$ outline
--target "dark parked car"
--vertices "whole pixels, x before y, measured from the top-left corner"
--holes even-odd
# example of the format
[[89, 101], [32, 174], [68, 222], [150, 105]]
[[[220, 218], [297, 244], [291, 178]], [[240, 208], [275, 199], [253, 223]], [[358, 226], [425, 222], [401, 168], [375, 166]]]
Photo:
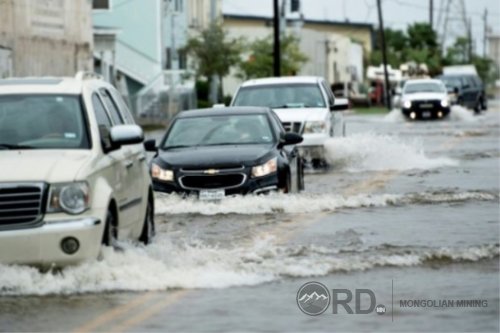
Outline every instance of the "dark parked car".
[[466, 107], [472, 109], [478, 113], [482, 110], [487, 110], [487, 99], [483, 83], [478, 75], [464, 74], [452, 74], [447, 75], [443, 75], [438, 78], [445, 83], [452, 102]]
[[151, 163], [151, 172], [154, 190], [168, 193], [195, 194], [201, 199], [220, 199], [228, 195], [239, 194], [260, 193], [274, 191], [290, 192], [300, 191], [304, 186], [302, 161], [295, 146], [302, 141], [302, 137], [295, 133], [285, 131], [275, 113], [268, 108], [250, 107], [231, 107], [227, 108], [192, 110], [179, 113], [173, 120], [157, 148], [152, 140], [145, 142], [146, 150], [157, 152]]

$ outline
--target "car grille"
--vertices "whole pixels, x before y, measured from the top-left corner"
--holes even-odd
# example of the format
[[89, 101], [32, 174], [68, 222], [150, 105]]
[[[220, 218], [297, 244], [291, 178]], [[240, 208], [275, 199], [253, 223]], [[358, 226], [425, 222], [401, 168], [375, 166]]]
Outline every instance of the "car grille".
[[33, 224], [39, 222], [43, 215], [44, 198], [45, 186], [42, 184], [0, 184], [0, 228], [15, 225]]
[[301, 134], [302, 128], [302, 123], [300, 122], [282, 122], [282, 124], [286, 132], [294, 132], [300, 134]]
[[232, 188], [240, 186], [244, 183], [246, 179], [246, 175], [242, 173], [234, 173], [230, 174], [210, 175], [188, 175], [180, 177], [179, 181], [182, 187], [186, 189], [225, 189]]
[[438, 108], [440, 108], [440, 100], [427, 100], [423, 101], [415, 101], [415, 108], [422, 111], [431, 110]]

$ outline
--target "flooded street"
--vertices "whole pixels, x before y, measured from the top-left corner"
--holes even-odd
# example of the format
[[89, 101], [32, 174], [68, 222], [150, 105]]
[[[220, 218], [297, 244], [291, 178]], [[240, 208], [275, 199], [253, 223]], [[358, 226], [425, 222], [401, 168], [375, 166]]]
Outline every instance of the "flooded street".
[[[308, 171], [305, 180], [306, 190], [299, 194], [227, 198], [218, 203], [158, 194], [156, 198], [157, 235], [154, 243], [147, 247], [121, 242], [121, 250], [105, 249], [101, 260], [46, 273], [30, 267], [0, 265], [0, 331], [77, 331], [148, 332], [303, 331], [320, 332], [343, 331], [499, 331], [499, 274], [500, 104], [492, 104], [488, 113], [475, 117], [467, 110], [455, 106], [449, 118], [442, 121], [406, 122], [396, 110], [387, 115], [346, 115], [347, 137], [331, 140], [326, 147], [332, 167], [328, 170]], [[297, 307], [297, 290], [310, 280], [320, 282], [330, 290], [347, 289], [353, 293], [351, 307], [355, 308], [355, 289], [369, 289], [375, 296], [377, 305], [385, 305], [386, 313], [348, 314], [342, 305], [334, 315], [332, 305], [320, 316], [307, 316]], [[403, 307], [403, 300], [470, 300], [487, 301], [479, 306], [441, 306]], [[370, 302], [365, 296], [361, 296], [361, 309], [367, 309]]]

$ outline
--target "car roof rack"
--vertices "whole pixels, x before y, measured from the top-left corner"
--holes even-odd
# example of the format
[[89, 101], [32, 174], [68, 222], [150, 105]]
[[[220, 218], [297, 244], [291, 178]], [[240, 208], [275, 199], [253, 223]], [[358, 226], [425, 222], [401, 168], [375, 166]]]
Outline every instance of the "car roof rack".
[[98, 74], [94, 72], [88, 71], [80, 71], [76, 73], [75, 78], [75, 79], [80, 80], [90, 80], [92, 79], [101, 80], [103, 79], [102, 75]]

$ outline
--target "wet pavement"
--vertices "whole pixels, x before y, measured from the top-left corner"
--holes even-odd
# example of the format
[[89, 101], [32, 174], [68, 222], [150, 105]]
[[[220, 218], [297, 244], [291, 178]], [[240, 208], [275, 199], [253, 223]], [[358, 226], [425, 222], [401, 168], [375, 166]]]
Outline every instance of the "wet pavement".
[[[204, 332], [261, 331], [282, 332], [303, 331], [318, 332], [345, 331], [464, 331], [499, 332], [499, 268], [500, 108], [498, 104], [485, 114], [474, 118], [468, 110], [454, 108], [450, 118], [442, 121], [406, 122], [396, 111], [384, 116], [347, 115], [347, 137], [327, 142], [328, 157], [333, 166], [329, 170], [309, 171], [306, 176], [306, 191], [300, 194], [229, 198], [216, 203], [159, 194], [156, 198], [158, 235], [153, 245], [146, 247], [124, 243], [122, 251], [104, 250], [103, 260], [47, 273], [29, 267], [0, 266], [0, 331], [79, 331]], [[309, 281], [318, 281], [327, 287], [331, 295], [329, 307], [320, 316], [309, 316], [301, 312], [297, 304], [297, 290]], [[376, 296], [374, 302], [365, 294], [360, 299], [360, 309], [368, 309], [373, 302], [385, 306], [386, 313], [350, 314], [340, 305], [337, 313], [333, 314], [333, 293], [339, 289], [347, 289], [354, 295], [350, 305], [355, 310], [355, 289], [369, 289]], [[426, 300], [426, 306], [404, 306], [406, 301]], [[454, 306], [434, 306], [445, 300]]]

